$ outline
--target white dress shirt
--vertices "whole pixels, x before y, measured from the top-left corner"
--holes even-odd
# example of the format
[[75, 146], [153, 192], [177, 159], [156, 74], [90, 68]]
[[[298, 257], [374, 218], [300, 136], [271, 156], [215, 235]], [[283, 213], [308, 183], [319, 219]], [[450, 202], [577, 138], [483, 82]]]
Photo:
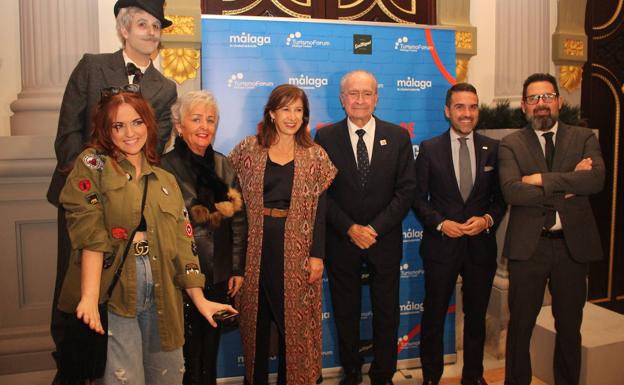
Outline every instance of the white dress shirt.
[[[545, 148], [546, 140], [543, 136], [544, 133], [551, 132], [553, 133], [553, 144], [556, 144], [556, 140], [558, 127], [558, 122], [556, 122], [554, 126], [550, 129], [546, 131], [538, 130], [534, 130], [542, 149], [543, 153], [545, 157]], [[556, 211], [555, 223], [549, 230], [553, 231], [558, 230], [562, 230], [562, 225], [559, 213]]]
[[356, 125], [349, 119], [347, 119], [347, 124], [352, 147], [352, 150], [357, 164], [357, 144], [359, 137], [355, 132], [360, 129], [364, 129], [366, 132], [363, 136], [363, 140], [366, 146], [369, 160], [369, 165], [372, 160], [372, 149], [373, 151], [375, 132], [376, 126], [374, 117], [371, 117], [369, 121], [361, 128]]

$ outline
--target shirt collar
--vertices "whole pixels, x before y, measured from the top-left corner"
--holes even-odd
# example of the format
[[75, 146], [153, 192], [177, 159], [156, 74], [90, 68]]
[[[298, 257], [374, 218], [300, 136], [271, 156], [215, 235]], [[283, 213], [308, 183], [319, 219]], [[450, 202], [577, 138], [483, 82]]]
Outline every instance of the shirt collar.
[[[133, 178], [136, 170], [132, 164], [122, 152], [117, 157], [117, 161], [124, 171], [129, 173]], [[142, 171], [140, 177], [154, 173], [154, 169], [152, 165], [148, 162], [146, 156], [143, 154], [141, 167]]]
[[347, 124], [350, 135], [356, 135], [356, 131], [359, 129], [363, 129], [367, 132], [365, 133], [373, 132], [376, 126], [375, 125], [375, 119], [372, 115], [369, 120], [363, 127], [359, 127], [355, 124], [348, 118], [347, 119]]
[[128, 63], [132, 63], [133, 64], [138, 68], [139, 68], [144, 75], [147, 69], [150, 66], [151, 62], [151, 58], [149, 64], [146, 66], [141, 66], [136, 63], [129, 58], [125, 51], [126, 50], [122, 50], [124, 61], [125, 65], [127, 66]]
[[535, 134], [539, 137], [538, 138], [544, 134], [545, 133], [552, 132], [554, 137], [555, 136], [556, 136], [558, 129], [558, 121], [556, 121], [554, 125], [550, 129], [545, 131], [541, 130], [536, 130], [534, 129]]
[[469, 139], [471, 141], [473, 141], [474, 135], [474, 131], [471, 131], [468, 135], [464, 136], [459, 135], [453, 128], [449, 128], [450, 136], [451, 140], [453, 141], [457, 141], [458, 138], [465, 137]]

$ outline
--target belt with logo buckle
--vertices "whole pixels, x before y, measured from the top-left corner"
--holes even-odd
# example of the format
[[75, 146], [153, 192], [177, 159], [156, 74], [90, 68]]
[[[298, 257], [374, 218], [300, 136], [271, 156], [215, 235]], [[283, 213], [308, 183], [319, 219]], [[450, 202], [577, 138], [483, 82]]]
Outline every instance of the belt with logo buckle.
[[134, 252], [135, 256], [143, 256], [148, 255], [149, 251], [149, 247], [148, 242], [147, 240], [139, 240], [141, 241], [134, 242], [133, 245]]
[[263, 208], [263, 214], [264, 216], [268, 216], [276, 218], [284, 218], [288, 216], [288, 209], [268, 208], [264, 207], [266, 208]]

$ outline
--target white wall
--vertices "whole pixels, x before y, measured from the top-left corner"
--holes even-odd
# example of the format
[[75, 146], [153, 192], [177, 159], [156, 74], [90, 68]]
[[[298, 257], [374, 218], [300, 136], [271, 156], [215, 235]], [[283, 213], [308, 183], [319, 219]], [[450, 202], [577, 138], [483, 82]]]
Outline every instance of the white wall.
[[480, 103], [491, 104], [494, 98], [495, 49], [495, 21], [496, 9], [495, 0], [471, 0], [470, 18], [471, 24], [477, 28], [477, 46], [478, 52], [469, 62], [468, 82], [472, 83], [477, 89]]
[[113, 52], [121, 48], [121, 44], [117, 36], [115, 19], [113, 10], [116, 0], [98, 0], [99, 24], [99, 45], [100, 53]]
[[4, 0], [2, 3], [2, 12], [0, 12], [0, 25], [2, 25], [2, 48], [0, 52], [0, 92], [0, 136], [6, 136], [10, 135], [10, 117], [12, 113], [10, 109], [10, 103], [17, 99], [17, 95], [21, 89], [20, 47], [19, 16], [19, 0]]

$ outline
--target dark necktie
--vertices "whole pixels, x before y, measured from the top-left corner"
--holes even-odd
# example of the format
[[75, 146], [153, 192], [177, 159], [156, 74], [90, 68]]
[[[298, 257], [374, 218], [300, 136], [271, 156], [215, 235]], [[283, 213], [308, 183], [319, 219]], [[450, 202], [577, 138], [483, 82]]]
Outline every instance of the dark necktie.
[[458, 138], [460, 143], [459, 154], [459, 182], [460, 192], [463, 199], [465, 202], [469, 196], [473, 186], [472, 172], [471, 168], [471, 164], [469, 152], [467, 145], [467, 138], [465, 137]]
[[[547, 165], [549, 171], [552, 171], [552, 167], [553, 163], [555, 148], [553, 140], [554, 132], [549, 132], [542, 134], [545, 140], [545, 157]], [[555, 224], [556, 220], [556, 214], [555, 210], [551, 208], [546, 212], [544, 224], [544, 229], [549, 229]]]
[[141, 71], [134, 63], [129, 62], [126, 67], [127, 69], [127, 75], [129, 76], [134, 75], [134, 77], [132, 83], [135, 84], [139, 84], [144, 74]]
[[362, 136], [367, 132], [363, 129], [359, 129], [355, 131], [359, 138], [357, 144], [357, 163], [361, 186], [364, 187], [366, 184], [368, 176], [370, 170], [369, 159], [367, 149], [364, 141]]

